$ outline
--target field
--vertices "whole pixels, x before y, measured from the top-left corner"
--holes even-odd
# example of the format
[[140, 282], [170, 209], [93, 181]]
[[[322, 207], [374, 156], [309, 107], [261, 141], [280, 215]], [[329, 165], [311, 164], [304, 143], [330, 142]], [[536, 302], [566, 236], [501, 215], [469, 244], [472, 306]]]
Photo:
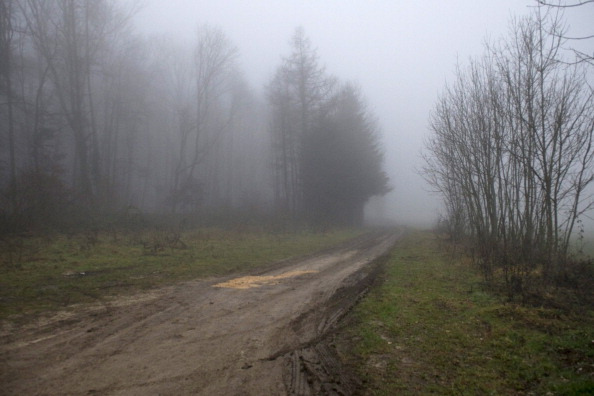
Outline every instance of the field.
[[0, 320], [16, 314], [23, 317], [45, 311], [64, 308], [77, 303], [106, 301], [118, 295], [129, 294], [185, 280], [245, 272], [287, 258], [311, 253], [336, 244], [357, 235], [360, 231], [350, 230], [336, 230], [324, 233], [302, 232], [275, 234], [267, 232], [237, 231], [227, 231], [219, 229], [204, 229], [193, 231], [179, 232], [163, 229], [155, 229], [139, 232], [90, 233], [39, 237], [20, 237], [2, 241], [0, 248]]
[[381, 285], [370, 293], [355, 310], [354, 325], [346, 330], [344, 337], [343, 358], [355, 367], [362, 379], [365, 395], [417, 395], [428, 394], [451, 395], [579, 395], [594, 394], [594, 307], [578, 307], [573, 311], [541, 307], [529, 307], [508, 303], [486, 291], [482, 286], [480, 277], [463, 257], [453, 257], [440, 240], [432, 233], [412, 233], [398, 243], [387, 266]]

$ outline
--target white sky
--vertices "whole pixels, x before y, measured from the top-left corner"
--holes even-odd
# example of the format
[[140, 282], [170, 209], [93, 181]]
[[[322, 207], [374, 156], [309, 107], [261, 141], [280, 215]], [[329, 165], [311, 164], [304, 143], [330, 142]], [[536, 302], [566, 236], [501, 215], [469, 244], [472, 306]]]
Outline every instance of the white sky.
[[[430, 224], [437, 216], [439, 203], [415, 171], [422, 165], [419, 157], [423, 142], [428, 133], [428, 118], [439, 93], [447, 81], [451, 81], [456, 63], [464, 64], [472, 56], [479, 56], [483, 51], [482, 45], [487, 37], [494, 39], [506, 34], [511, 16], [526, 15], [537, 2], [530, 0], [269, 0], [147, 0], [146, 5], [136, 17], [139, 29], [146, 33], [165, 33], [191, 40], [198, 25], [205, 23], [220, 27], [239, 49], [242, 67], [248, 81], [258, 93], [269, 80], [282, 57], [290, 54], [289, 40], [297, 26], [302, 26], [329, 73], [341, 79], [357, 82], [368, 100], [370, 108], [377, 116], [382, 130], [386, 155], [386, 167], [394, 190], [385, 200], [386, 215], [400, 222]], [[594, 5], [567, 12], [572, 34], [594, 34], [594, 12]]]

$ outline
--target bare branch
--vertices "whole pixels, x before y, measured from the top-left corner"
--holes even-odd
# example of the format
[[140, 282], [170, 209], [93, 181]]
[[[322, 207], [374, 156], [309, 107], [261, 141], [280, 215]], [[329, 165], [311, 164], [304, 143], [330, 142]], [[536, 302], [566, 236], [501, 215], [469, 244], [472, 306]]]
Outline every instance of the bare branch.
[[588, 4], [594, 4], [594, 0], [587, 0], [579, 1], [576, 3], [569, 4], [561, 3], [552, 3], [547, 1], [541, 0], [537, 0], [538, 4], [549, 7], [562, 8], [568, 8], [579, 7]]

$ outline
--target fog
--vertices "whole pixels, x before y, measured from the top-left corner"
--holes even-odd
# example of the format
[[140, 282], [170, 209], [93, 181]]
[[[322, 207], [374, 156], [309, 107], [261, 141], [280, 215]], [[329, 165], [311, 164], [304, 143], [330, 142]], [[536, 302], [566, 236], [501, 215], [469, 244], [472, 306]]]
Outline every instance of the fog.
[[[67, 195], [84, 206], [113, 208], [133, 206], [146, 211], [175, 213], [270, 207], [298, 214], [309, 210], [314, 217], [333, 206], [328, 202], [367, 183], [342, 210], [354, 215], [370, 197], [365, 212], [368, 221], [431, 226], [442, 211], [440, 201], [419, 173], [423, 165], [421, 153], [428, 137], [430, 116], [447, 84], [455, 80], [456, 70], [485, 53], [485, 43], [497, 43], [510, 32], [510, 21], [536, 11], [536, 0], [459, 1], [362, 1], [119, 0], [76, 5], [63, 2], [2, 2], [13, 11], [3, 26], [9, 67], [2, 72], [1, 98], [12, 105], [0, 108], [3, 125], [0, 179], [8, 214], [53, 213]], [[591, 36], [594, 6], [564, 9], [568, 36]], [[349, 157], [347, 146], [360, 144], [364, 156], [344, 166], [331, 155], [315, 154], [318, 147], [337, 147], [343, 143], [343, 158]], [[295, 75], [298, 50], [309, 68], [309, 96], [299, 97]], [[335, 130], [351, 124], [360, 131], [324, 146]], [[368, 165], [342, 177], [336, 188], [326, 186], [336, 172], [346, 172], [357, 161]], [[594, 40], [571, 41], [572, 45], [591, 54]], [[383, 171], [374, 168], [380, 160], [377, 144], [383, 154]], [[293, 97], [283, 97], [283, 89], [293, 90]], [[312, 166], [302, 159], [310, 155]], [[358, 184], [347, 184], [358, 177]]]
[[246, 75], [253, 86], [261, 89], [270, 79], [279, 60], [288, 53], [290, 37], [297, 26], [302, 26], [314, 45], [322, 62], [328, 71], [344, 79], [356, 81], [362, 88], [371, 108], [379, 119], [385, 151], [385, 164], [393, 191], [383, 198], [374, 200], [377, 206], [369, 211], [371, 216], [390, 218], [399, 223], [432, 225], [439, 211], [439, 199], [431, 193], [418, 172], [421, 164], [420, 153], [424, 139], [428, 132], [428, 116], [439, 92], [453, 72], [457, 62], [480, 53], [486, 37], [504, 34], [511, 16], [527, 13], [532, 1], [428, 1], [420, 2], [386, 1], [371, 2], [365, 1], [215, 1], [173, 0], [168, 2], [152, 0], [137, 16], [137, 26], [148, 34], [165, 33], [191, 39], [199, 22], [220, 26], [239, 48], [241, 62]]
[[[240, 61], [247, 79], [256, 90], [261, 90], [270, 79], [279, 60], [288, 53], [290, 37], [297, 26], [302, 26], [315, 47], [326, 70], [340, 78], [358, 82], [380, 123], [385, 151], [385, 164], [393, 191], [370, 211], [370, 215], [388, 217], [400, 223], [430, 225], [434, 222], [439, 211], [439, 202], [417, 172], [421, 165], [420, 152], [428, 132], [428, 118], [439, 92], [453, 75], [456, 65], [482, 53], [485, 40], [498, 38], [506, 33], [511, 18], [529, 13], [535, 2], [526, 0], [475, 1], [471, 0], [441, 1], [322, 1], [240, 1], [152, 0], [136, 15], [136, 25], [147, 34], [167, 34], [192, 39], [197, 25], [203, 23], [220, 26], [240, 50]], [[580, 35], [594, 18], [594, 9], [567, 12], [573, 31]]]

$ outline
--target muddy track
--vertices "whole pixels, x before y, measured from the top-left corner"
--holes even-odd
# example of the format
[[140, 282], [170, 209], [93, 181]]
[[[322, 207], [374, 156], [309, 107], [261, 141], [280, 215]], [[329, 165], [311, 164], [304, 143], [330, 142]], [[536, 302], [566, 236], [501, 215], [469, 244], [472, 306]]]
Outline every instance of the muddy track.
[[394, 233], [371, 233], [333, 249], [314, 255], [273, 265], [266, 270], [249, 276], [194, 281], [95, 307], [81, 307], [76, 314], [54, 316], [27, 328], [14, 328], [0, 338], [0, 394], [13, 395], [283, 395], [350, 395], [357, 386], [357, 381], [340, 368], [340, 360], [327, 338], [340, 320], [369, 288], [381, 261], [399, 236]]

